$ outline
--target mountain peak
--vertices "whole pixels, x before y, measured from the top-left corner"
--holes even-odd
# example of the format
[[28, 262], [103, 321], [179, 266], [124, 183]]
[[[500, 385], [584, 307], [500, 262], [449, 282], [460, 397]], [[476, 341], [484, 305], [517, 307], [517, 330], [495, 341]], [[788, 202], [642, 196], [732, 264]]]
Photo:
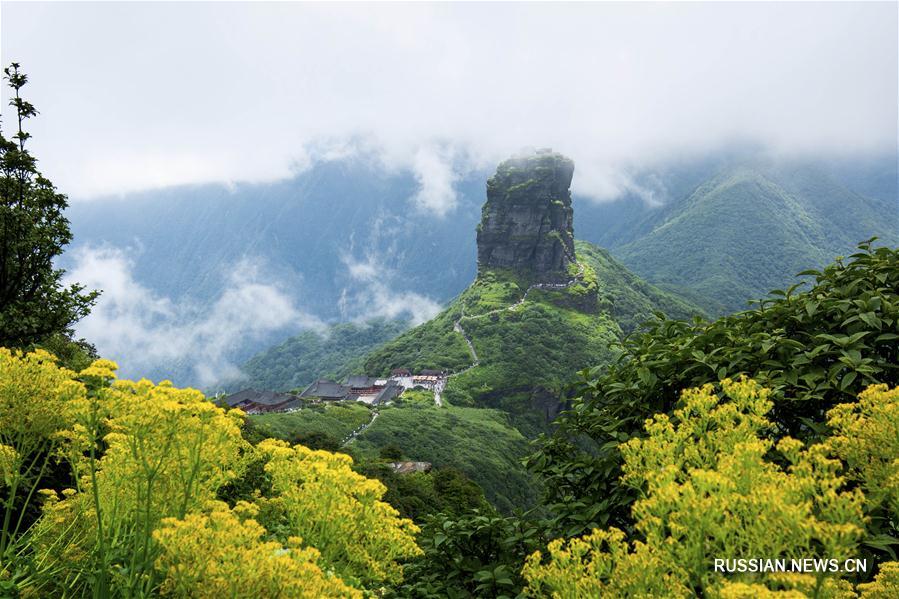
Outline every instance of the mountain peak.
[[543, 149], [514, 156], [499, 165], [495, 174], [487, 182], [487, 200], [482, 211], [482, 219], [477, 231], [478, 263], [479, 273], [496, 268], [511, 269], [529, 274], [542, 281], [562, 280], [568, 277], [568, 267], [575, 259], [572, 225], [573, 214], [570, 189], [574, 168], [573, 160], [548, 149]]

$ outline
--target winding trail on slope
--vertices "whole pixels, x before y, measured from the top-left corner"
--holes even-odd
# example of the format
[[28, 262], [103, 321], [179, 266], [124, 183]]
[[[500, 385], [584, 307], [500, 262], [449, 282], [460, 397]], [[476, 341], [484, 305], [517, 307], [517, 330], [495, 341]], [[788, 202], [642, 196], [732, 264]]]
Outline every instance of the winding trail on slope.
[[354, 440], [373, 424], [379, 415], [379, 413], [375, 408], [372, 412], [372, 416], [370, 421], [362, 425], [353, 431], [346, 437], [341, 441], [341, 447], [346, 446]]
[[434, 399], [436, 407], [442, 407], [443, 404], [441, 395], [446, 383], [446, 378], [438, 382], [434, 389]]
[[[445, 380], [461, 375], [480, 365], [480, 360], [471, 338], [462, 325], [462, 320], [471, 320], [485, 318], [506, 311], [514, 311], [524, 304], [533, 289], [548, 289], [559, 290], [568, 288], [582, 280], [584, 272], [584, 265], [576, 260], [572, 260], [578, 267], [578, 271], [571, 279], [564, 283], [538, 283], [530, 285], [520, 299], [512, 305], [502, 308], [498, 308], [481, 314], [470, 316], [464, 315], [464, 305], [459, 318], [454, 321], [453, 330], [462, 336], [468, 348], [472, 361], [470, 365], [462, 370], [448, 375]], [[346, 446], [373, 424], [379, 413], [375, 409], [371, 420], [354, 431], [343, 440], [340, 446]], [[436, 407], [443, 407], [442, 392], [447, 383], [445, 381], [442, 385], [438, 385], [434, 390], [434, 401]]]
[[527, 299], [530, 292], [534, 289], [551, 289], [558, 290], [568, 288], [582, 280], [584, 272], [584, 266], [581, 262], [571, 259], [578, 266], [578, 270], [574, 277], [565, 283], [538, 283], [530, 285], [520, 299], [513, 304], [504, 308], [495, 309], [478, 315], [470, 316], [464, 315], [464, 305], [459, 318], [454, 321], [453, 330], [461, 335], [467, 344], [472, 360], [472, 364], [460, 371], [450, 374], [447, 379], [461, 375], [478, 366], [480, 362], [471, 338], [462, 325], [462, 320], [471, 320], [488, 317], [501, 312], [517, 310]]

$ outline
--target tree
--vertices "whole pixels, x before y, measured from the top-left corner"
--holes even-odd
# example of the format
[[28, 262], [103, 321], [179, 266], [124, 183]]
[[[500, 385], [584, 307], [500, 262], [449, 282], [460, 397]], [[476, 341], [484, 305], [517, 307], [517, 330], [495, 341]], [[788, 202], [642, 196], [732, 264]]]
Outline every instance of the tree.
[[401, 447], [398, 444], [391, 442], [381, 448], [379, 454], [382, 459], [392, 461], [398, 461], [403, 459], [403, 452]]
[[64, 287], [61, 281], [65, 271], [54, 267], [53, 261], [71, 240], [69, 224], [62, 211], [67, 207], [67, 197], [57, 192], [55, 186], [38, 171], [35, 159], [25, 147], [30, 135], [23, 129], [25, 121], [38, 113], [33, 105], [21, 97], [20, 90], [27, 82], [27, 76], [19, 71], [19, 63], [13, 63], [3, 71], [13, 94], [9, 103], [15, 110], [17, 132], [8, 140], [0, 128], [0, 346], [25, 347], [41, 343], [57, 335], [69, 336], [73, 324], [88, 314], [99, 293], [95, 292], [84, 293], [84, 286], [76, 284]]

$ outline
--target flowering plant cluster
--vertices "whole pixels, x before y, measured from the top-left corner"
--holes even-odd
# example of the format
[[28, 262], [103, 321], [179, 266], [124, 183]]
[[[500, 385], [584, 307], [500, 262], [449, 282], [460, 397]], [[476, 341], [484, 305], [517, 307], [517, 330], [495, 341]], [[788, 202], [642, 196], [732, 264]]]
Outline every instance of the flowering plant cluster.
[[714, 571], [714, 558], [749, 556], [788, 558], [824, 557], [841, 561], [857, 555], [871, 509], [885, 502], [892, 507], [892, 518], [898, 518], [896, 491], [899, 474], [899, 390], [874, 385], [861, 394], [857, 402], [836, 406], [827, 416], [834, 433], [823, 442], [807, 445], [788, 436], [775, 443], [765, 436], [774, 425], [766, 416], [771, 408], [770, 391], [746, 378], [683, 391], [679, 410], [647, 419], [644, 438], [633, 438], [621, 447], [624, 460], [622, 481], [640, 494], [632, 509], [637, 528], [631, 540], [619, 528], [597, 529], [581, 537], [550, 542], [545, 556], [539, 550], [529, 557], [523, 570], [530, 596], [579, 597], [831, 597], [896, 597], [899, 590], [899, 562], [884, 563], [875, 582], [854, 586], [847, 580], [823, 572], [814, 574], [752, 572], [725, 576]]
[[[385, 487], [352, 471], [352, 458], [267, 439], [255, 447], [242, 438], [243, 412], [219, 408], [194, 389], [179, 389], [167, 382], [115, 380], [116, 364], [102, 359], [78, 373], [58, 367], [52, 355], [40, 351], [26, 354], [0, 349], [0, 495], [3, 521], [0, 556], [0, 588], [22, 596], [153, 596], [162, 594], [191, 597], [361, 597], [364, 589], [402, 580], [401, 560], [418, 555], [415, 525], [382, 500]], [[219, 500], [225, 488], [244, 476], [249, 465], [262, 460], [271, 484], [229, 504]], [[46, 489], [49, 471], [61, 473], [56, 485]]]

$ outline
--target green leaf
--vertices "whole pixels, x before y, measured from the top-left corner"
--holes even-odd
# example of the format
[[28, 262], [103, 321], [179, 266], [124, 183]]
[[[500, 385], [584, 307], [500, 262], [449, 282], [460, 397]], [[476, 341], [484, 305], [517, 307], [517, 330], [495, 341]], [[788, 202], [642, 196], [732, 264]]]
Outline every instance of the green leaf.
[[843, 390], [845, 390], [854, 382], [857, 377], [857, 373], [854, 371], [852, 371], [843, 376], [839, 387]]
[[859, 318], [871, 327], [879, 330], [881, 327], [881, 322], [879, 318], [872, 312], [868, 312], [859, 314]]
[[473, 575], [474, 580], [479, 582], [483, 582], [492, 581], [494, 577], [492, 572], [488, 570], [480, 570]]
[[805, 310], [809, 317], [813, 317], [816, 312], [820, 302], [814, 301], [810, 301], [805, 303]]

